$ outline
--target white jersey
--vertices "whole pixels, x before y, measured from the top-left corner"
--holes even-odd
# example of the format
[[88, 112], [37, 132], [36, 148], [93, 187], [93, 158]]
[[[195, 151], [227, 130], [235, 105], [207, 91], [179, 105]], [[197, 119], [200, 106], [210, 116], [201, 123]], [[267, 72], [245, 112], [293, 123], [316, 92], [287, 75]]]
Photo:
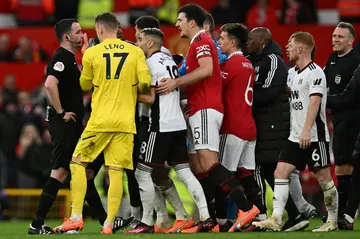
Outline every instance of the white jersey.
[[[144, 117], [149, 117], [149, 113], [150, 113], [148, 108], [147, 108], [146, 104], [142, 103], [139, 103], [138, 112], [140, 117], [146, 116]], [[166, 48], [162, 46], [160, 50], [162, 52], [170, 56], [172, 56], [170, 51]]]
[[[156, 94], [155, 101], [151, 107], [150, 120], [150, 131], [157, 132], [171, 132], [175, 131], [186, 130], [187, 128], [184, 116], [180, 106], [180, 93], [178, 89], [177, 89], [165, 95], [160, 95]], [[160, 84], [161, 79], [166, 78], [170, 78], [174, 79], [178, 77], [177, 65], [174, 61], [171, 56], [162, 52], [155, 52], [151, 57], [146, 60], [150, 72], [152, 77], [152, 87]]]
[[329, 143], [329, 133], [326, 121], [326, 105], [327, 97], [326, 78], [324, 72], [319, 66], [312, 62], [311, 62], [302, 70], [296, 72], [290, 80], [291, 98], [291, 128], [289, 140], [294, 142], [298, 142], [306, 121], [308, 108], [310, 103], [310, 97], [313, 95], [318, 95], [322, 96], [319, 111], [311, 130], [311, 142], [325, 141]]
[[296, 66], [291, 68], [288, 70], [287, 86], [290, 87], [291, 87], [292, 81], [297, 73], [297, 68]]

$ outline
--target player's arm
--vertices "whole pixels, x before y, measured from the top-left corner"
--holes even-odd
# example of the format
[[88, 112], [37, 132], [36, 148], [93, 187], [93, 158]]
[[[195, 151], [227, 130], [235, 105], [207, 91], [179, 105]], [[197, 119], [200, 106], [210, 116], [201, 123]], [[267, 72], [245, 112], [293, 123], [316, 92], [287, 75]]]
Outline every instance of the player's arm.
[[57, 78], [53, 75], [48, 75], [45, 82], [45, 90], [48, 98], [51, 104], [56, 111], [59, 114], [63, 112], [64, 110], [61, 104], [59, 96], [58, 85], [59, 82]]
[[287, 73], [279, 74], [284, 77], [281, 77], [277, 74], [278, 58], [274, 57], [267, 57], [265, 62], [260, 66], [258, 74], [257, 79], [254, 84], [254, 96], [253, 100], [255, 105], [265, 105], [270, 104], [277, 98], [280, 93], [286, 93], [286, 87]]
[[139, 93], [138, 96], [138, 102], [148, 104], [153, 104], [153, 103], [155, 100], [155, 91], [153, 87], [152, 86], [147, 94], [143, 94]]
[[181, 65], [178, 70], [178, 72], [180, 76], [184, 76], [186, 73], [186, 59], [185, 57]]
[[138, 88], [138, 92], [142, 94], [142, 93], [147, 94], [145, 93], [149, 92], [151, 83], [152, 82], [152, 78], [147, 65], [146, 63], [145, 56], [141, 50], [139, 49], [138, 53], [136, 54], [138, 55], [137, 60], [137, 65], [136, 69], [137, 77]]
[[190, 73], [185, 75], [185, 76], [178, 78], [175, 82], [177, 83], [175, 88], [190, 85], [196, 83], [208, 77], [212, 76], [213, 70], [213, 63], [211, 55], [207, 55], [209, 56], [204, 56], [200, 58], [198, 58], [198, 62], [199, 66], [197, 69]]
[[82, 60], [82, 64], [83, 68], [81, 74], [80, 81], [80, 85], [83, 91], [90, 91], [93, 87], [93, 80], [94, 76], [93, 75], [93, 71], [91, 63], [89, 50], [87, 50], [86, 52], [85, 50]]
[[320, 109], [321, 101], [324, 94], [326, 94], [327, 89], [326, 88], [326, 78], [322, 70], [317, 72], [314, 72], [309, 80], [310, 98], [309, 106], [308, 106], [306, 119], [304, 125], [300, 139], [299, 143], [301, 148], [305, 149], [310, 146], [311, 142], [311, 129], [315, 121], [317, 116]]
[[51, 104], [56, 111], [59, 114], [63, 112], [64, 110], [61, 104], [59, 96], [58, 84], [60, 79], [63, 77], [65, 69], [65, 65], [63, 60], [61, 59], [54, 59], [51, 68], [49, 68], [48, 76], [47, 77], [44, 84], [46, 93], [49, 100]]
[[349, 83], [345, 89], [341, 94], [335, 95], [329, 95], [327, 99], [327, 108], [332, 109], [342, 109], [346, 108], [346, 106], [351, 104], [359, 99], [360, 85], [360, 66], [358, 66], [356, 70], [355, 70], [352, 78]]

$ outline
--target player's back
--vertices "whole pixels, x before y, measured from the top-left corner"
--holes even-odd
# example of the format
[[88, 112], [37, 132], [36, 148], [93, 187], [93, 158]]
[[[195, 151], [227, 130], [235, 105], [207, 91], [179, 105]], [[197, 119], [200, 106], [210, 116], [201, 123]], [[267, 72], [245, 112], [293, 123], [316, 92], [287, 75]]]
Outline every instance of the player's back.
[[139, 84], [143, 84], [138, 77], [138, 72], [148, 70], [143, 52], [139, 48], [119, 39], [106, 39], [101, 43], [87, 50], [84, 55], [91, 63], [93, 74], [93, 83], [94, 89], [92, 103], [92, 112], [87, 127], [88, 130], [103, 132], [121, 132], [136, 133], [135, 122], [135, 111]]
[[187, 86], [188, 98], [188, 102], [190, 110], [190, 115], [194, 114], [198, 111], [202, 109], [211, 108], [223, 113], [222, 96], [222, 83], [220, 73], [220, 69], [216, 46], [212, 38], [203, 31], [201, 31], [195, 35], [190, 44], [188, 55], [186, 60], [187, 62], [186, 72], [190, 73], [198, 68], [199, 68], [198, 60], [204, 57], [211, 57], [213, 64], [213, 70], [212, 75], [196, 83]]
[[244, 57], [241, 52], [235, 52], [229, 56], [228, 60], [221, 66], [221, 72], [223, 83], [223, 101], [225, 110], [223, 124], [220, 133], [225, 134], [232, 134], [244, 140], [256, 140], [256, 128], [252, 113], [253, 94], [254, 76], [254, 70], [250, 61]]
[[[151, 124], [150, 131], [169, 132], [182, 130], [186, 130], [186, 124], [180, 105], [180, 94], [179, 89], [176, 89], [171, 92], [167, 94], [163, 95], [156, 94], [155, 100], [151, 107]], [[165, 78], [169, 78], [174, 79], [178, 77], [178, 72], [176, 64], [171, 56], [163, 52], [155, 52], [151, 57], [146, 60], [152, 77], [152, 87], [160, 84], [161, 79]]]

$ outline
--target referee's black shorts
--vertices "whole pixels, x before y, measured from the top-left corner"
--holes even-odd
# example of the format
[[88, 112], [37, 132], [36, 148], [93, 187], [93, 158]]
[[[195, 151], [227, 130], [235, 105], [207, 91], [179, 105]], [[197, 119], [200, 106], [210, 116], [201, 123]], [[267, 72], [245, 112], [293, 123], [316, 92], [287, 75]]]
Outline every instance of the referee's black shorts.
[[353, 112], [348, 112], [341, 114], [337, 114], [332, 116], [332, 120], [334, 128], [333, 144], [333, 148], [335, 164], [338, 166], [349, 164], [353, 164], [353, 159], [352, 155], [357, 138], [360, 132], [360, 111], [351, 111]]
[[74, 150], [82, 132], [82, 126], [81, 122], [74, 122], [72, 121], [66, 122], [57, 115], [53, 115], [50, 119], [49, 126], [49, 131], [51, 136], [52, 142], [52, 169], [56, 169], [63, 168], [68, 171], [70, 171], [69, 166]]

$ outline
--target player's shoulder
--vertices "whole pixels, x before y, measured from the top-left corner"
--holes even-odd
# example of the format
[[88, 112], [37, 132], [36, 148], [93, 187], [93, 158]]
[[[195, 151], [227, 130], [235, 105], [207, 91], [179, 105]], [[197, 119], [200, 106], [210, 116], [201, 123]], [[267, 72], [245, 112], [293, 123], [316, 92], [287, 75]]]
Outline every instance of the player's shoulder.
[[321, 78], [325, 77], [325, 74], [323, 70], [320, 66], [313, 62], [311, 62], [306, 69], [305, 73], [307, 73], [310, 78], [313, 77], [321, 77]]
[[51, 62], [62, 60], [62, 61], [66, 60], [67, 56], [67, 52], [65, 51], [68, 51], [64, 49], [60, 47], [61, 48], [58, 48], [51, 58], [50, 61]]
[[210, 45], [214, 45], [215, 47], [215, 44], [213, 40], [209, 35], [204, 32], [200, 32], [196, 34], [193, 39], [191, 43], [191, 45], [192, 45], [196, 46], [197, 45], [206, 43]]

